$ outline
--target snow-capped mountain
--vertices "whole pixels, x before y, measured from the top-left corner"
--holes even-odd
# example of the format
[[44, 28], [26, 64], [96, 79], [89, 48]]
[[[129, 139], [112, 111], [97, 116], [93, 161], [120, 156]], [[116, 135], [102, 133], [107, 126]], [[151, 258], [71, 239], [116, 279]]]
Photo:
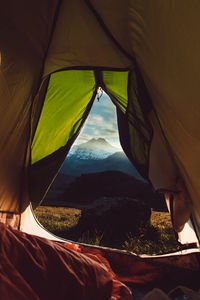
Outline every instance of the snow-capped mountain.
[[142, 178], [121, 149], [111, 146], [106, 140], [102, 138], [92, 139], [85, 143], [78, 145], [74, 146], [70, 152], [65, 160], [63, 165], [61, 169], [61, 173], [68, 174], [74, 176], [80, 176], [81, 174], [85, 174], [97, 172], [102, 172], [110, 170], [118, 170], [136, 177], [142, 181]]
[[117, 152], [121, 151], [120, 149], [113, 146], [109, 144], [106, 140], [102, 138], [98, 138], [98, 139], [93, 138], [87, 142], [77, 145], [74, 146], [69, 153], [67, 159], [71, 158], [76, 157], [76, 159], [87, 160], [99, 160], [104, 159]]

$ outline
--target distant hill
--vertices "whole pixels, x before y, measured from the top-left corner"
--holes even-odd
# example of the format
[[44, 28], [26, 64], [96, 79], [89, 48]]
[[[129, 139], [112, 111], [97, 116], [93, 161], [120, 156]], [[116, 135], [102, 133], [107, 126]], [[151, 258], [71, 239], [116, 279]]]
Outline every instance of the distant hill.
[[159, 194], [154, 192], [150, 184], [144, 182], [139, 180], [132, 176], [124, 173], [120, 171], [104, 171], [106, 172], [88, 174], [84, 174], [77, 178], [66, 188], [63, 194], [62, 199], [63, 201], [77, 203], [91, 203], [96, 199], [100, 197], [128, 197], [140, 200], [147, 204], [150, 207], [155, 208], [159, 210], [165, 210], [166, 208], [165, 202], [163, 197]]
[[77, 178], [73, 176], [61, 173], [59, 173], [51, 186], [51, 187], [47, 193], [43, 201], [43, 205], [62, 205], [61, 197], [65, 189], [69, 187], [69, 185]]
[[61, 169], [61, 173], [68, 174], [75, 176], [79, 176], [84, 173], [90, 173], [107, 171], [112, 170], [117, 170], [132, 175], [141, 180], [143, 179], [134, 167], [126, 156], [123, 151], [109, 144], [106, 140], [102, 138], [92, 139], [87, 142], [73, 147], [65, 161]]
[[74, 176], [61, 173], [59, 173], [56, 178], [51, 187], [51, 190], [64, 190], [68, 185], [74, 181], [76, 177]]
[[[103, 160], [103, 164], [105, 165], [107, 170], [116, 170], [121, 171], [125, 173], [129, 174], [137, 178], [138, 179], [143, 180], [143, 179], [137, 171], [124, 153], [125, 152], [117, 152], [109, 156], [105, 159]], [[100, 163], [99, 166], [100, 168]]]
[[65, 161], [60, 172], [54, 182], [45, 199], [44, 203], [55, 205], [58, 203], [68, 206], [70, 202], [75, 204], [80, 202], [84, 204], [93, 202], [96, 198], [103, 197], [128, 197], [141, 200], [153, 208], [160, 210], [165, 210], [166, 207], [162, 196], [154, 192], [151, 185], [142, 178], [123, 152], [109, 144], [105, 139], [100, 138], [98, 139], [92, 139], [86, 143], [81, 144], [74, 147]]

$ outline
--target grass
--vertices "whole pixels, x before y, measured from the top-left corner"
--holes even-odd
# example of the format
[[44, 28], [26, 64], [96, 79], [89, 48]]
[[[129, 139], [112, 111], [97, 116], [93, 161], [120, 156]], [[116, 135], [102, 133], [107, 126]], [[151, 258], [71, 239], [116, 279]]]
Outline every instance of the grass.
[[93, 232], [89, 231], [84, 232], [78, 239], [78, 242], [83, 243], [91, 244], [92, 245], [96, 245], [100, 246], [101, 244], [101, 240], [102, 242], [103, 236], [104, 234], [95, 229]]
[[174, 235], [173, 229], [172, 229], [168, 227], [155, 227], [151, 225], [150, 226], [146, 228], [140, 229], [139, 235], [137, 236], [132, 235], [131, 233], [127, 234], [127, 238], [122, 247], [124, 250], [131, 251], [137, 254], [151, 254], [149, 255], [158, 254], [168, 253], [171, 252], [176, 251], [179, 249], [179, 245], [178, 245]]
[[[173, 231], [169, 214], [164, 212], [158, 212], [152, 211], [151, 223], [139, 229], [138, 233], [134, 234], [131, 232], [124, 233], [124, 240], [120, 240], [118, 248], [136, 253], [137, 254], [159, 254], [171, 252], [179, 250], [179, 246], [177, 242]], [[96, 229], [86, 231], [81, 233], [73, 230], [76, 226], [81, 215], [81, 210], [73, 208], [59, 207], [51, 207], [41, 206], [34, 211], [40, 223], [47, 229], [53, 233], [62, 237], [72, 239], [83, 243], [99, 245], [112, 247], [116, 247], [115, 241], [111, 239], [108, 244], [104, 244], [104, 237], [105, 233], [100, 232]]]
[[81, 215], [81, 210], [73, 208], [60, 207], [40, 206], [35, 210], [35, 214], [40, 223], [47, 229], [51, 232], [53, 233], [57, 233], [65, 231], [77, 225], [79, 218]]
[[177, 241], [172, 227], [171, 220], [169, 213], [152, 211], [151, 220], [151, 225], [143, 228], [140, 228], [139, 235], [135, 236], [130, 233], [127, 234], [127, 239], [122, 246], [122, 248], [128, 251], [131, 251], [137, 254], [151, 254], [149, 255], [167, 253], [176, 251], [180, 249], [180, 247]]

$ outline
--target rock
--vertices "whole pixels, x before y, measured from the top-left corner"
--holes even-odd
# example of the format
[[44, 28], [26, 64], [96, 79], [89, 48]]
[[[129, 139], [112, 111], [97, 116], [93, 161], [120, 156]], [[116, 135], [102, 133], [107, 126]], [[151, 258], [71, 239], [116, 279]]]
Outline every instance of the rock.
[[103, 233], [105, 239], [109, 239], [110, 236], [114, 236], [119, 237], [122, 235], [126, 236], [128, 233], [133, 232], [137, 233], [139, 229], [143, 226], [150, 224], [151, 210], [146, 204], [136, 199], [132, 199], [127, 197], [122, 198], [122, 197], [111, 198], [109, 197], [103, 197], [95, 200], [90, 208], [84, 210], [77, 226], [77, 230], [80, 232], [84, 232], [94, 230], [97, 232]]

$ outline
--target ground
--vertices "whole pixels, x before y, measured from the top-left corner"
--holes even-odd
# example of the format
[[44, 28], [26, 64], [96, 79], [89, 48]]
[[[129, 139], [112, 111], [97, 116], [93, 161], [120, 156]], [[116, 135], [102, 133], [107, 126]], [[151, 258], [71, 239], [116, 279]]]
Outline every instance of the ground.
[[[172, 228], [170, 217], [168, 213], [162, 212], [152, 211], [151, 219], [151, 223], [145, 227], [141, 228], [137, 236], [129, 232], [125, 233], [125, 238], [121, 245], [117, 245], [117, 247], [126, 250], [131, 251], [138, 254], [159, 254], [171, 252], [181, 249], [176, 240], [174, 232]], [[46, 228], [53, 233], [65, 238], [73, 239], [73, 234], [71, 233], [76, 226], [81, 215], [81, 210], [73, 208], [61, 207], [41, 206], [34, 211], [40, 223]], [[95, 228], [93, 231], [81, 233], [81, 236], [74, 235], [74, 240], [81, 242], [106, 246], [112, 247], [116, 247], [115, 243], [112, 244], [112, 239], [108, 245], [103, 244], [103, 239], [104, 233], [95, 231]], [[92, 223], [91, 226], [92, 229]]]

